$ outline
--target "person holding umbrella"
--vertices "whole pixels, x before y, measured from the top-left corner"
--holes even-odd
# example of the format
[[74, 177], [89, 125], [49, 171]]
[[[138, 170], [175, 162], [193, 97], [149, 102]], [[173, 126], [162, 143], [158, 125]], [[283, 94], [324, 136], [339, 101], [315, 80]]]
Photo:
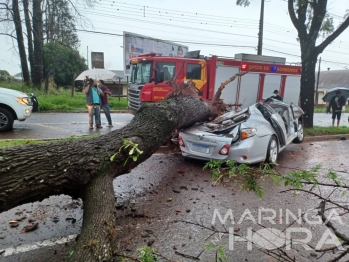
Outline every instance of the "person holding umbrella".
[[97, 86], [97, 79], [93, 79], [89, 78], [91, 79], [87, 79], [83, 92], [86, 96], [86, 103], [88, 110], [89, 128], [93, 130], [93, 115], [95, 116], [95, 120], [96, 128], [103, 128], [101, 125], [100, 110], [101, 100], [100, 96], [104, 96], [104, 94], [102, 90], [98, 87]]
[[338, 127], [340, 122], [342, 110], [342, 108], [345, 104], [345, 100], [343, 96], [341, 96], [341, 91], [337, 90], [339, 91], [336, 91], [336, 95], [332, 97], [331, 102], [330, 100], [330, 105], [332, 108], [332, 126], [334, 126], [335, 120], [336, 117], [337, 119], [337, 127]]

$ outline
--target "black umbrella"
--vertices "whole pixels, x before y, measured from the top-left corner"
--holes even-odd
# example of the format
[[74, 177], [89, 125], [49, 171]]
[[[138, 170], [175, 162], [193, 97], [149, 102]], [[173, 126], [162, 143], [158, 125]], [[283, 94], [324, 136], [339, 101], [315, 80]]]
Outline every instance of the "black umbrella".
[[343, 87], [337, 87], [329, 89], [322, 99], [325, 102], [330, 102], [333, 96], [335, 96], [337, 91], [340, 91], [342, 96], [343, 96], [346, 102], [349, 96], [349, 88]]

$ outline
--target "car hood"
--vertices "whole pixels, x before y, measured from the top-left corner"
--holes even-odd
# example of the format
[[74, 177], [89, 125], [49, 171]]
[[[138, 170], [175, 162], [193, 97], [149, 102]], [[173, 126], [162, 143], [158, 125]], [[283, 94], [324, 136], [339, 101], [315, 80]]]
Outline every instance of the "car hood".
[[8, 95], [18, 97], [28, 97], [28, 95], [22, 92], [15, 90], [4, 88], [0, 87], [0, 95]]

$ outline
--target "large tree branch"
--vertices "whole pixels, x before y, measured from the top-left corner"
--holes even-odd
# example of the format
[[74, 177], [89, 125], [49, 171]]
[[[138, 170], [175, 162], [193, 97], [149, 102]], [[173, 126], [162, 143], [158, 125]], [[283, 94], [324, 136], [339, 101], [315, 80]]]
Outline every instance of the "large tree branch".
[[317, 53], [318, 54], [322, 53], [326, 47], [338, 37], [344, 30], [348, 28], [349, 24], [349, 15], [342, 24], [329, 36], [319, 45], [316, 48], [315, 46], [315, 50]]
[[298, 31], [298, 35], [301, 40], [305, 39], [307, 34], [305, 25], [303, 24], [305, 23], [301, 23], [300, 19], [296, 17], [295, 11], [294, 8], [294, 1], [292, 0], [288, 0], [288, 9], [289, 15], [293, 24], [297, 30]]

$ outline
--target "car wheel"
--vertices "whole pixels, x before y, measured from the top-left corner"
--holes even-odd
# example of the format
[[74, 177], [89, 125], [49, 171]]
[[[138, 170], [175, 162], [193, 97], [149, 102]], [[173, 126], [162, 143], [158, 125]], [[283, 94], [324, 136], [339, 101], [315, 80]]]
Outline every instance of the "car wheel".
[[6, 131], [12, 128], [14, 120], [12, 115], [8, 110], [4, 108], [0, 108], [0, 132], [5, 131]]
[[299, 122], [298, 125], [298, 130], [297, 134], [298, 133], [297, 137], [292, 141], [295, 143], [302, 143], [304, 139], [304, 131], [302, 122]]
[[277, 139], [274, 135], [272, 136], [271, 137], [268, 146], [266, 161], [267, 162], [272, 163], [276, 163], [278, 158], [278, 143]]

